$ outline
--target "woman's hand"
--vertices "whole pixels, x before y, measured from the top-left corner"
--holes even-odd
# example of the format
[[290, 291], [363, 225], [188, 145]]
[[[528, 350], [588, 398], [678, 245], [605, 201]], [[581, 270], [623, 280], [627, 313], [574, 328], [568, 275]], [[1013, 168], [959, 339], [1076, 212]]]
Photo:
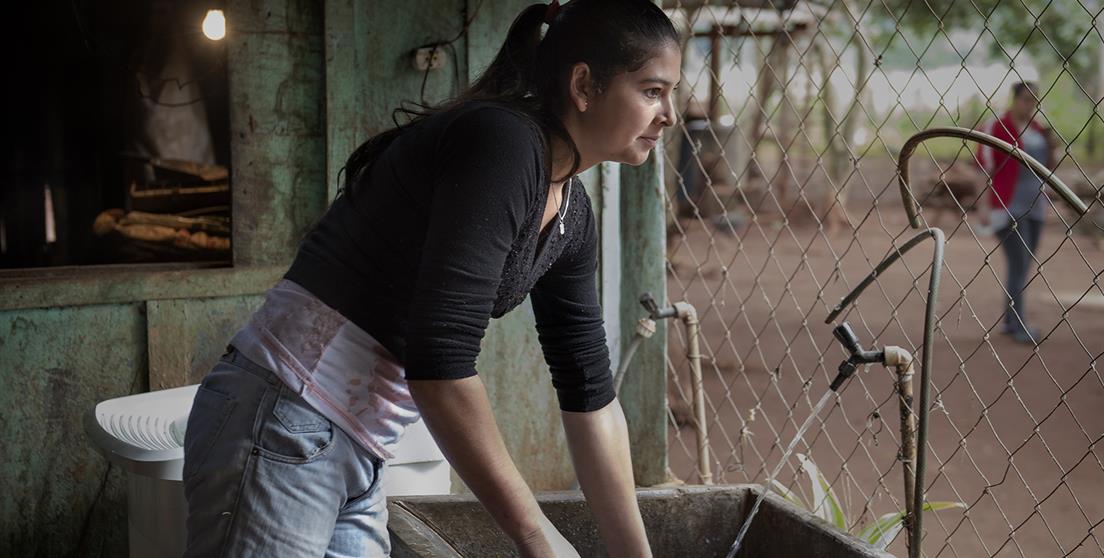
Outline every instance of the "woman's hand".
[[515, 546], [522, 558], [578, 558], [579, 554], [574, 548], [543, 514], [540, 519], [541, 526], [531, 534], [527, 536]]

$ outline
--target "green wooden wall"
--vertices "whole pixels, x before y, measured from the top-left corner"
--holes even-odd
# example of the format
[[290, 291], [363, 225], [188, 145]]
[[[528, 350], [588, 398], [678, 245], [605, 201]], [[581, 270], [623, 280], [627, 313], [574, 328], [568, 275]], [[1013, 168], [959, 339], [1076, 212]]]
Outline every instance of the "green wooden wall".
[[[423, 87], [428, 102], [442, 101], [474, 77], [490, 62], [516, 12], [529, 2], [510, 0], [435, 0], [422, 2], [367, 0], [291, 1], [227, 0], [228, 34], [226, 41], [231, 92], [232, 178], [234, 193], [234, 264], [231, 268], [177, 270], [142, 266], [27, 271], [0, 275], [0, 438], [4, 443], [0, 471], [0, 556], [122, 556], [126, 554], [125, 478], [92, 449], [84, 435], [83, 418], [98, 401], [131, 393], [197, 383], [222, 352], [229, 337], [261, 302], [264, 290], [278, 279], [290, 261], [298, 241], [333, 197], [344, 158], [361, 141], [390, 125], [391, 111], [402, 100], [419, 100]], [[564, 489], [574, 480], [562, 434], [555, 399], [534, 333], [532, 311], [527, 303], [510, 315], [491, 324], [478, 365], [511, 453], [534, 490]], [[602, 284], [611, 330], [630, 332], [641, 311], [634, 301], [643, 290], [664, 293], [663, 218], [655, 163], [634, 169], [594, 171], [585, 176], [603, 231], [602, 276], [620, 280]], [[664, 344], [659, 336], [640, 351], [621, 398], [630, 422], [638, 483], [662, 483], [666, 466]], [[466, 20], [470, 30], [449, 48], [447, 66], [426, 76], [412, 69], [409, 58], [413, 48], [459, 35]]]

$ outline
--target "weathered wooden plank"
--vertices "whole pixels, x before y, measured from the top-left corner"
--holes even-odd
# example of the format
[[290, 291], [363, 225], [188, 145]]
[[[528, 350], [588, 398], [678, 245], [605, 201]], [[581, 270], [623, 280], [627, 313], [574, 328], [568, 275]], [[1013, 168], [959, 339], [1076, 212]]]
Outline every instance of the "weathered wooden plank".
[[264, 300], [263, 295], [218, 298], [152, 301], [147, 304], [147, 329], [149, 360], [149, 383], [151, 391], [199, 383], [224, 352], [230, 338], [244, 324]]
[[462, 29], [463, 0], [437, 0], [418, 2], [388, 0], [364, 2], [366, 30], [357, 40], [364, 52], [370, 53], [370, 59], [357, 70], [364, 81], [364, 104], [347, 117], [362, 119], [368, 136], [393, 127], [392, 112], [402, 102], [420, 102], [424, 99], [428, 104], [437, 103], [453, 96], [466, 85], [464, 56], [465, 46], [463, 38], [443, 50], [447, 59], [443, 68], [426, 73], [415, 69], [412, 64], [414, 50], [418, 47], [455, 38]]
[[[620, 200], [621, 208], [621, 330], [626, 341], [630, 339], [636, 323], [645, 313], [638, 300], [642, 293], [651, 292], [660, 304], [667, 304], [665, 260], [666, 247], [662, 159], [654, 151], [646, 163], [638, 167], [623, 165], [621, 169]], [[667, 321], [659, 321], [655, 335], [640, 346], [622, 384], [621, 399], [629, 425], [636, 480], [639, 485], [654, 485], [665, 481], [667, 461], [666, 396]]]
[[249, 295], [262, 293], [274, 284], [286, 271], [285, 265], [237, 268], [201, 269], [149, 272], [132, 268], [106, 268], [87, 273], [76, 273], [68, 275], [0, 280], [0, 310], [8, 310], [135, 302], [153, 300]]
[[467, 49], [469, 63], [467, 77], [470, 82], [474, 82], [490, 64], [502, 45], [511, 24], [522, 9], [535, 2], [524, 0], [503, 0], [494, 2], [478, 0], [467, 0], [467, 12], [470, 19], [474, 13], [469, 29]]
[[0, 472], [0, 556], [125, 556], [127, 547], [125, 481], [121, 471], [110, 466], [92, 447], [83, 427], [84, 415], [102, 400], [146, 390], [145, 328], [142, 304], [88, 306], [79, 308], [0, 311], [0, 414], [0, 440], [4, 441]]
[[463, 0], [437, 0], [433, 2], [405, 3], [392, 1], [336, 0], [325, 4], [325, 53], [327, 164], [327, 199], [334, 198], [343, 176], [338, 177], [349, 154], [367, 138], [394, 126], [393, 111], [404, 102], [440, 102], [458, 93], [467, 83], [467, 56], [464, 37], [441, 51], [447, 60], [444, 68], [426, 73], [415, 70], [412, 64], [413, 51], [418, 47], [455, 38], [462, 28]]
[[227, 42], [231, 103], [234, 265], [263, 265], [289, 262], [301, 238], [326, 207], [326, 169], [322, 22], [323, 4], [312, 0], [292, 0], [286, 3], [231, 0], [227, 5], [227, 17], [231, 24]]
[[327, 199], [331, 200], [335, 197], [340, 186], [339, 175], [349, 154], [361, 143], [368, 138], [367, 121], [359, 116], [366, 104], [365, 98], [367, 87], [362, 69], [369, 65], [371, 53], [367, 51], [367, 0], [333, 0], [325, 3], [325, 59], [326, 105]]

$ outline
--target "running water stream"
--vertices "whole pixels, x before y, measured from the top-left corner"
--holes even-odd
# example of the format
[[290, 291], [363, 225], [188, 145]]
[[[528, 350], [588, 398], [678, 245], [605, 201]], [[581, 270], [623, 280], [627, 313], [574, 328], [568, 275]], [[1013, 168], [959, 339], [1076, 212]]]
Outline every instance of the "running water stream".
[[743, 539], [759, 509], [764, 498], [770, 491], [776, 477], [784, 466], [795, 447], [829, 400], [836, 392], [828, 389], [812, 410], [809, 416], [801, 426], [783, 453], [779, 462], [769, 476], [740, 530], [726, 558], [734, 558], [740, 547]]

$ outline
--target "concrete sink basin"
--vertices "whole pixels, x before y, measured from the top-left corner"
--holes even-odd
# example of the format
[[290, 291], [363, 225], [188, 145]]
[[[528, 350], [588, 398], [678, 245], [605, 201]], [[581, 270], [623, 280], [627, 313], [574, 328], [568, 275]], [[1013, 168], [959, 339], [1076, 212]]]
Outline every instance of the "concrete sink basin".
[[[655, 557], [724, 557], [761, 488], [758, 484], [641, 489], [637, 496]], [[395, 558], [438, 558], [514, 556], [513, 547], [472, 495], [460, 496], [426, 496], [394, 498], [389, 503], [391, 539]], [[811, 514], [772, 494], [765, 500], [748, 533], [738, 556], [761, 558], [884, 558], [892, 556], [838, 530]], [[548, 517], [585, 558], [607, 556], [592, 516], [580, 492], [557, 492], [538, 495], [538, 501]]]

